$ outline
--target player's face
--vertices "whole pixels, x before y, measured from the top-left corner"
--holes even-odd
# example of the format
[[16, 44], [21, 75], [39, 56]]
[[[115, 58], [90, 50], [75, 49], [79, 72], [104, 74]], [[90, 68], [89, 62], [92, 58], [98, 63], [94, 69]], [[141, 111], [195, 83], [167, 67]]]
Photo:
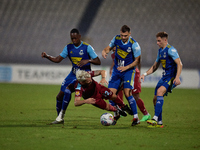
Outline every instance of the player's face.
[[120, 31], [120, 36], [122, 40], [123, 43], [127, 43], [130, 35], [131, 33], [127, 31], [125, 32]]
[[84, 81], [79, 81], [79, 82], [83, 87], [87, 87], [92, 81], [92, 79], [90, 78], [86, 78], [86, 80]]
[[167, 41], [167, 39], [165, 38], [157, 37], [156, 41], [157, 39], [157, 44], [161, 49], [162, 47], [162, 49], [166, 47]]
[[79, 46], [81, 43], [81, 39], [80, 41], [81, 35], [76, 33], [71, 33], [70, 36], [71, 36], [71, 40], [75, 46]]

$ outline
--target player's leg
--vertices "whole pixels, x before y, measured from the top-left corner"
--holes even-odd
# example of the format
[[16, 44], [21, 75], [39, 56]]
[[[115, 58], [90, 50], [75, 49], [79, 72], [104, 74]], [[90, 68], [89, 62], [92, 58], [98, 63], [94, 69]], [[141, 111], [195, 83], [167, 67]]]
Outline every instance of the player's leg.
[[56, 105], [57, 115], [59, 115], [60, 111], [61, 111], [63, 98], [64, 94], [64, 92], [60, 90], [57, 96], [56, 97]]
[[139, 121], [146, 121], [152, 118], [151, 117], [151, 116], [146, 109], [146, 108], [143, 101], [140, 97], [140, 94], [138, 93], [134, 93], [132, 89], [133, 98], [134, 97], [136, 101], [136, 103], [137, 105], [140, 110], [143, 114], [143, 118]]
[[140, 72], [137, 68], [135, 69], [136, 73], [135, 71], [134, 85], [134, 89], [132, 89], [132, 94], [134, 98], [136, 101], [136, 103], [138, 107], [143, 114], [143, 118], [139, 121], [145, 121], [151, 118], [151, 116], [146, 109], [146, 108], [143, 101], [140, 97], [141, 89], [140, 74]]
[[[67, 108], [71, 99], [71, 92], [70, 92], [66, 90], [68, 85], [71, 84], [75, 83], [76, 79], [76, 77], [71, 71], [70, 74], [66, 77], [62, 83], [60, 91], [58, 95], [57, 96], [57, 102], [56, 107], [58, 115], [58, 116], [55, 121], [50, 124], [55, 124], [64, 123], [64, 115]], [[63, 103], [60, 103], [61, 102]], [[61, 118], [63, 119], [60, 119]]]
[[162, 108], [164, 101], [163, 95], [165, 94], [167, 90], [165, 86], [160, 86], [157, 90], [156, 95], [154, 95], [154, 99], [153, 99], [155, 111], [154, 117], [150, 120], [147, 120], [147, 124], [148, 123], [152, 125], [156, 126], [158, 121], [159, 115], [161, 118], [162, 112]]

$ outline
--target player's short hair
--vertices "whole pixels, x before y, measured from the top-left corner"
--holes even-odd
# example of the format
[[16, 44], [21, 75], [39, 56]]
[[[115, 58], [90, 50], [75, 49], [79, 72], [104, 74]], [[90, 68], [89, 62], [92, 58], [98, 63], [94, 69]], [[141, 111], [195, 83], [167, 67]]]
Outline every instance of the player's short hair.
[[89, 73], [83, 70], [80, 70], [76, 72], [76, 77], [78, 81], [84, 81], [87, 79], [85, 78], [90, 78], [91, 76]]
[[70, 34], [75, 33], [80, 34], [78, 29], [75, 28], [71, 30], [70, 33]]
[[168, 39], [168, 34], [165, 32], [158, 32], [156, 35], [157, 39], [159, 37], [163, 38], [164, 37]]
[[120, 31], [122, 31], [124, 33], [128, 31], [129, 33], [130, 31], [130, 27], [126, 25], [124, 25], [122, 26]]

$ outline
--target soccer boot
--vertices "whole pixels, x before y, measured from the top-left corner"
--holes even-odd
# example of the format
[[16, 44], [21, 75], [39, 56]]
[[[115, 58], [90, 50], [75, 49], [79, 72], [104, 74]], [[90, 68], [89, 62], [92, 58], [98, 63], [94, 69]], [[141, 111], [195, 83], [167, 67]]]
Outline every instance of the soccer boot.
[[152, 128], [163, 128], [165, 126], [162, 124], [158, 124], [156, 125], [150, 125], [147, 127]]
[[148, 121], [147, 120], [151, 119], [151, 115], [149, 113], [148, 115], [144, 115], [142, 119], [141, 118], [140, 122]]
[[125, 117], [127, 116], [127, 113], [120, 108], [118, 107], [120, 106], [116, 105], [117, 110], [119, 114]]
[[151, 120], [147, 120], [147, 123], [153, 126], [156, 126], [157, 125], [157, 121], [153, 119], [149, 119]]
[[61, 120], [59, 121], [56, 120], [52, 122], [48, 125], [57, 124], [63, 124], [64, 126], [64, 120]]
[[138, 118], [133, 118], [131, 126], [134, 126], [140, 124], [140, 122]]
[[128, 105], [124, 105], [126, 106], [122, 107], [122, 110], [127, 112], [129, 115], [133, 115], [133, 113], [131, 109], [130, 109]]
[[120, 117], [120, 115], [118, 115], [114, 117], [114, 121], [113, 121], [112, 125], [116, 125], [117, 121]]

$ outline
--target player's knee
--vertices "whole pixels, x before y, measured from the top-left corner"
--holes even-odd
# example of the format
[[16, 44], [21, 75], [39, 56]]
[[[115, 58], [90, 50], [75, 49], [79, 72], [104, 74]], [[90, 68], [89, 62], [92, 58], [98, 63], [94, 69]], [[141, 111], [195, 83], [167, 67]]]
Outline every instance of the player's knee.
[[63, 100], [64, 92], [61, 92], [56, 96], [56, 100], [61, 101]]
[[139, 94], [138, 93], [136, 94], [132, 94], [135, 100], [138, 101], [139, 99]]

